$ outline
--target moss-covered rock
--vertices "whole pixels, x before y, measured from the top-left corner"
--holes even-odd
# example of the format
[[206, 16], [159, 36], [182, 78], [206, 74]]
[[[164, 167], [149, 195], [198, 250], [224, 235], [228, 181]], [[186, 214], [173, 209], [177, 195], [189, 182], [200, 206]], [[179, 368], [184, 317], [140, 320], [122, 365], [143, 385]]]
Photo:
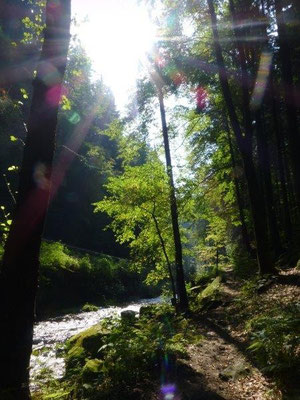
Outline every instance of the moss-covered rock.
[[101, 360], [97, 359], [89, 359], [87, 361], [82, 369], [81, 375], [83, 382], [88, 382], [95, 381], [95, 380], [99, 381], [101, 377], [101, 368], [103, 363]]
[[67, 372], [83, 365], [86, 355], [85, 351], [84, 351], [83, 347], [79, 346], [74, 346], [72, 347], [71, 347], [66, 356], [66, 368]]
[[93, 304], [86, 303], [81, 309], [82, 312], [91, 312], [98, 311], [99, 307]]
[[72, 370], [85, 365], [86, 358], [96, 358], [100, 356], [99, 350], [104, 343], [104, 338], [108, 335], [108, 331], [104, 329], [101, 324], [97, 324], [82, 332], [76, 335], [69, 339], [66, 345], [67, 354], [66, 355], [66, 371], [67, 375], [72, 372]]
[[122, 322], [126, 323], [133, 324], [135, 323], [136, 319], [137, 312], [136, 312], [132, 310], [125, 310], [121, 312], [121, 318]]

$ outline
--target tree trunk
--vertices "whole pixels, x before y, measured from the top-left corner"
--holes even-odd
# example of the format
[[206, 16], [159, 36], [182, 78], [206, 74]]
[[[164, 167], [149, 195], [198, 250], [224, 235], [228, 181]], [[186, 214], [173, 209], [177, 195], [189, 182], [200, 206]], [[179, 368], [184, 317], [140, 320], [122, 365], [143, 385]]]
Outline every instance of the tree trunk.
[[[244, 211], [243, 206], [243, 202], [238, 180], [235, 173], [234, 174], [234, 181], [236, 197], [239, 213], [241, 225], [241, 230], [243, 241], [243, 243], [250, 257], [253, 257], [253, 250], [251, 246], [250, 241], [249, 235], [246, 223]], [[230, 152], [233, 171], [236, 169], [236, 162], [231, 138], [230, 129], [227, 121], [227, 117], [225, 117], [225, 127], [226, 129], [229, 146]]]
[[299, 131], [298, 128], [297, 113], [294, 84], [293, 79], [292, 65], [291, 52], [287, 36], [287, 31], [282, 9], [283, 7], [281, 0], [275, 0], [275, 7], [278, 30], [279, 56], [281, 64], [283, 86], [287, 120], [287, 134], [289, 145], [289, 149], [291, 164], [293, 175], [293, 184], [295, 191], [297, 206], [297, 212], [299, 215], [300, 209], [300, 165], [299, 161], [300, 143]]
[[166, 121], [165, 110], [163, 98], [162, 89], [157, 85], [160, 108], [161, 119], [165, 153], [166, 161], [167, 173], [169, 177], [170, 189], [170, 204], [172, 223], [174, 241], [175, 251], [176, 279], [177, 293], [179, 298], [178, 307], [181, 311], [188, 311], [188, 300], [186, 291], [184, 274], [182, 256], [182, 247], [178, 219], [178, 214], [173, 175], [171, 157], [169, 143], [168, 133], [168, 129]]
[[260, 109], [258, 109], [255, 114], [256, 122], [256, 130], [257, 142], [258, 154], [259, 168], [261, 175], [262, 179], [261, 179], [263, 188], [265, 201], [267, 212], [271, 243], [276, 257], [283, 253], [283, 250], [280, 237], [276, 214], [272, 184], [270, 162], [268, 148], [268, 142], [266, 136], [266, 132], [263, 126], [263, 120]]
[[238, 119], [233, 102], [224, 61], [218, 35], [217, 22], [213, 2], [212, 0], [207, 0], [211, 19], [216, 58], [219, 71], [219, 78], [224, 99], [226, 104], [231, 125], [236, 138], [243, 162], [246, 180], [248, 185], [249, 197], [254, 228], [259, 269], [261, 274], [274, 272], [274, 268], [268, 247], [268, 237], [266, 227], [266, 216], [263, 198], [261, 196], [256, 175], [255, 168], [252, 157], [252, 137], [248, 135], [243, 135]]
[[159, 226], [158, 221], [155, 215], [155, 211], [153, 211], [152, 216], [152, 217], [154, 221], [157, 233], [159, 237], [164, 256], [166, 261], [169, 273], [172, 291], [173, 296], [173, 300], [176, 304], [176, 291], [174, 279], [171, 265], [167, 252], [164, 239], [163, 239]]
[[32, 346], [35, 301], [38, 284], [39, 266], [39, 254], [42, 234], [49, 200], [52, 163], [55, 146], [55, 138], [58, 109], [62, 86], [63, 76], [65, 72], [70, 35], [70, 23], [71, 17], [70, 0], [48, 0], [46, 8], [46, 26], [42, 51], [37, 70], [37, 76], [33, 82], [33, 94], [28, 126], [28, 131], [20, 174], [18, 195], [17, 202], [10, 231], [5, 246], [0, 278], [1, 292], [0, 296], [1, 324], [0, 337], [1, 349], [0, 358], [3, 369], [0, 375], [0, 391], [5, 399], [22, 400], [30, 399], [29, 382], [29, 365]]
[[284, 223], [284, 228], [287, 245], [288, 249], [291, 246], [292, 242], [293, 231], [292, 226], [290, 212], [290, 207], [288, 199], [287, 186], [287, 182], [284, 164], [284, 139], [282, 133], [280, 121], [278, 115], [279, 110], [277, 104], [277, 97], [274, 90], [273, 83], [273, 72], [270, 77], [270, 82], [269, 86], [271, 102], [273, 125], [273, 127], [275, 134], [277, 150], [278, 168], [278, 172], [280, 185], [280, 189], [282, 201], [282, 211]]

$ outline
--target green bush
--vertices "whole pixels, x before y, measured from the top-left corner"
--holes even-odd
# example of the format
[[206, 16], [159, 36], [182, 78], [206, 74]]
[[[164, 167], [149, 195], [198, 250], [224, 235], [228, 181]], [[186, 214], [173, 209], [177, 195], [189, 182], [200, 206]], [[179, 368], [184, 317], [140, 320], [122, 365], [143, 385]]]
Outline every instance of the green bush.
[[84, 312], [89, 312], [98, 311], [99, 307], [95, 305], [87, 303], [82, 307], [81, 311]]
[[41, 269], [51, 269], [55, 270], [60, 269], [68, 269], [75, 270], [79, 268], [79, 262], [76, 258], [69, 255], [67, 251], [66, 246], [59, 242], [47, 243], [49, 242], [43, 242], [41, 246], [40, 259]]
[[220, 271], [217, 270], [216, 266], [202, 266], [197, 268], [194, 279], [196, 285], [206, 285], [210, 282], [215, 278], [217, 277]]
[[246, 327], [250, 335], [251, 344], [249, 348], [254, 354], [259, 365], [266, 371], [272, 372], [276, 374], [281, 374], [289, 371], [298, 366], [300, 361], [299, 355], [300, 343], [300, 303], [293, 303], [284, 309], [279, 307], [275, 307], [266, 313], [256, 316], [247, 323]]
[[231, 244], [230, 248], [228, 249], [230, 261], [231, 265], [232, 263], [234, 275], [238, 278], [243, 279], [247, 279], [255, 275], [258, 271], [258, 266], [256, 258], [251, 258], [246, 250], [240, 245], [235, 244]]
[[151, 388], [148, 384], [158, 379], [165, 362], [173, 365], [177, 357], [186, 357], [186, 346], [190, 339], [189, 335], [194, 332], [187, 320], [174, 315], [174, 310], [167, 306], [151, 306], [146, 308], [140, 318], [132, 323], [117, 319], [108, 319], [69, 340], [67, 344], [66, 369], [66, 375], [65, 386], [74, 388], [74, 399], [105, 400], [103, 399], [118, 400], [122, 392], [122, 399], [134, 399], [134, 390], [141, 388], [146, 392], [146, 387]]

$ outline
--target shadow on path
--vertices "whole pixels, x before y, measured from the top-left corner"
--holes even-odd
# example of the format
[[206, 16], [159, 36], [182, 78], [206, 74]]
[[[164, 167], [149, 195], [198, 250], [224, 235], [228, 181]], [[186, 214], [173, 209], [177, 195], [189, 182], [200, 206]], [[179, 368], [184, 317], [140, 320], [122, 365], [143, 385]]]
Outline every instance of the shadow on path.
[[208, 383], [205, 378], [201, 373], [197, 372], [190, 366], [184, 363], [180, 363], [177, 367], [177, 380], [178, 384], [179, 394], [178, 400], [228, 400], [216, 393], [206, 388]]
[[277, 283], [285, 285], [298, 286], [300, 287], [300, 275], [296, 274], [290, 274], [288, 275], [279, 275], [277, 281]]

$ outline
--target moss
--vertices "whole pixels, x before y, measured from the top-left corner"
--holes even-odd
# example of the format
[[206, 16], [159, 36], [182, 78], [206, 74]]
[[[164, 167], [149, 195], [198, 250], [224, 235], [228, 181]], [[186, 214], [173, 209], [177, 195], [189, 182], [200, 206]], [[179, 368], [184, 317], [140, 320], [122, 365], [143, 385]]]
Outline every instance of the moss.
[[66, 366], [67, 374], [72, 372], [72, 370], [83, 366], [87, 357], [91, 357], [95, 358], [99, 356], [99, 349], [104, 343], [103, 339], [108, 333], [100, 323], [91, 327], [85, 331], [78, 334], [69, 339], [66, 345], [67, 354], [66, 357]]
[[219, 291], [220, 287], [221, 278], [218, 276], [204, 289], [200, 295], [200, 298], [201, 300], [209, 297], [214, 297], [218, 291]]
[[87, 303], [82, 307], [81, 311], [86, 312], [98, 311], [99, 307], [95, 305]]
[[88, 382], [96, 380], [100, 381], [98, 380], [101, 376], [101, 368], [103, 363], [101, 360], [97, 359], [91, 359], [87, 361], [82, 370], [81, 375], [83, 382]]

